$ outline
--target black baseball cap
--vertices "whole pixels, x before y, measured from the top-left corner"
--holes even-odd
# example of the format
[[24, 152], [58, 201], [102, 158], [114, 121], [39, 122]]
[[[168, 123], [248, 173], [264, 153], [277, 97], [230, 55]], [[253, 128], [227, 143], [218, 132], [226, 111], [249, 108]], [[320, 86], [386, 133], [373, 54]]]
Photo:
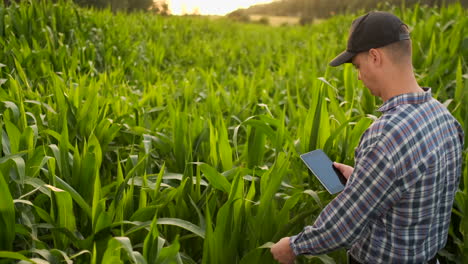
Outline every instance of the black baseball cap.
[[367, 51], [373, 48], [379, 48], [398, 41], [411, 39], [410, 38], [409, 34], [401, 34], [400, 29], [402, 25], [406, 25], [397, 17], [391, 13], [378, 11], [373, 11], [354, 20], [351, 26], [346, 50], [344, 51], [331, 61], [329, 65], [334, 67], [346, 63], [350, 63], [354, 56], [361, 52]]

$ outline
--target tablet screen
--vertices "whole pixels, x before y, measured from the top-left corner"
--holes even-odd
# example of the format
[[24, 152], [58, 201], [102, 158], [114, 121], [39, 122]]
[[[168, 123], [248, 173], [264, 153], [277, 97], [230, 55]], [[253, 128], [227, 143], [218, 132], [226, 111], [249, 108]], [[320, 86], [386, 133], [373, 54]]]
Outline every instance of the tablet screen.
[[326, 189], [332, 194], [334, 194], [343, 190], [345, 185], [346, 181], [343, 176], [337, 174], [337, 172], [333, 165], [332, 161], [328, 157], [322, 150], [318, 149], [301, 155], [301, 158]]

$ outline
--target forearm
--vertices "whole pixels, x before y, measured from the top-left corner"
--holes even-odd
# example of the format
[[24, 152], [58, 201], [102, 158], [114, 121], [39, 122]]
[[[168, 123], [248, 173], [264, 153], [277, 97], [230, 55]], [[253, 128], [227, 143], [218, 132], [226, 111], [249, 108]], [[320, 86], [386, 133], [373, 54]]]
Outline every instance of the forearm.
[[340, 215], [340, 212], [351, 212], [346, 208], [351, 206], [345, 202], [345, 201], [351, 190], [346, 189], [331, 202], [327, 206], [318, 217], [314, 225], [305, 227], [303, 231], [296, 235], [290, 238], [290, 246], [296, 255], [301, 255], [305, 254], [310, 255], [315, 255], [324, 254], [342, 247], [346, 247], [350, 245], [359, 237], [363, 230], [365, 224], [361, 222], [362, 219], [355, 218], [351, 215], [344, 213]]
[[364, 150], [344, 190], [334, 199], [328, 204], [318, 217], [313, 226], [307, 226], [301, 233], [290, 238], [290, 245], [296, 255], [305, 254], [317, 255], [329, 252], [343, 247], [347, 247], [351, 245], [358, 239], [362, 237], [369, 223], [372, 219], [376, 219], [389, 208], [400, 198], [401, 191], [395, 183], [396, 177], [392, 164], [381, 149], [375, 148], [370, 148]]

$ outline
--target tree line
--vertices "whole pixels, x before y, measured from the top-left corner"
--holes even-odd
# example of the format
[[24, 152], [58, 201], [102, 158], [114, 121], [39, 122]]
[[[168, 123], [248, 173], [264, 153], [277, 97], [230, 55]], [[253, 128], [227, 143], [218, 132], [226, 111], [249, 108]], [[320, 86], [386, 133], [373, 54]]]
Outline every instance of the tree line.
[[82, 6], [102, 8], [110, 7], [113, 11], [130, 11], [128, 12], [137, 11], [150, 11], [158, 13], [169, 14], [168, 6], [167, 2], [162, 0], [154, 1], [156, 0], [72, 0], [76, 3]]
[[[112, 11], [125, 11], [129, 12], [138, 11], [149, 11], [155, 13], [162, 14], [166, 15], [170, 13], [168, 6], [167, 0], [68, 0], [72, 1], [81, 6], [87, 7], [102, 8], [111, 8]], [[13, 2], [19, 2], [27, 0], [4, 0], [4, 4], [7, 5], [11, 4]], [[53, 2], [57, 2], [60, 0], [48, 0]]]
[[[239, 9], [229, 14], [230, 17], [242, 19], [250, 15], [283, 16], [292, 16], [301, 17], [301, 20], [307, 22], [317, 18], [321, 19], [329, 17], [336, 14], [359, 11], [363, 9], [368, 10], [378, 8], [382, 5], [382, 1], [368, 0], [292, 0], [278, 0], [271, 3], [252, 6], [246, 9]], [[460, 2], [463, 6], [468, 7], [468, 0], [386, 0], [384, 4], [395, 5], [402, 5], [411, 6], [417, 3], [422, 4], [426, 4], [430, 6], [444, 5], [456, 2]]]

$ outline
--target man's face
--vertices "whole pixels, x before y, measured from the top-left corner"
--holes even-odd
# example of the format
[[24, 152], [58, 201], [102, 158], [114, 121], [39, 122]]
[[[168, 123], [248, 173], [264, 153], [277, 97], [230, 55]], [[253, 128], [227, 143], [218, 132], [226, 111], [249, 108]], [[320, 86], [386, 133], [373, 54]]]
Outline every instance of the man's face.
[[362, 52], [354, 56], [352, 60], [352, 63], [358, 72], [358, 79], [362, 81], [364, 85], [365, 86], [369, 89], [374, 96], [378, 96], [377, 89], [376, 80], [374, 72], [372, 68], [371, 62], [371, 58], [368, 52]]

